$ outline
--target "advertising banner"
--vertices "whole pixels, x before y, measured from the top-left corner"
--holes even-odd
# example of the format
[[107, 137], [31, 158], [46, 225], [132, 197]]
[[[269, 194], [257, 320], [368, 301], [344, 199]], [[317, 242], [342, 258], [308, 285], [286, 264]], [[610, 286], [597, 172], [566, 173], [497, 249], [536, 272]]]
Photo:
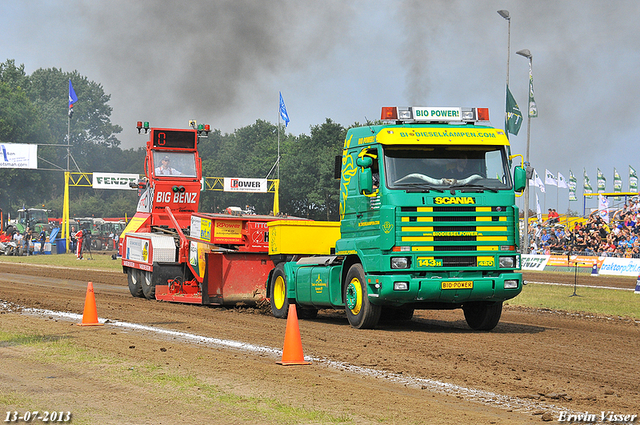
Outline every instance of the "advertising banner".
[[212, 241], [211, 240], [211, 234], [212, 220], [196, 216], [192, 216], [191, 219], [190, 233], [190, 237], [208, 242]]
[[548, 255], [541, 255], [523, 254], [521, 257], [521, 266], [522, 270], [528, 270], [543, 271], [550, 256]]
[[521, 265], [522, 270], [545, 271], [573, 270], [576, 265], [578, 269], [591, 268], [595, 265], [598, 265], [598, 275], [631, 276], [636, 277], [640, 276], [640, 259], [608, 257], [600, 257], [580, 256], [572, 255], [567, 258], [567, 256], [547, 255], [535, 255], [523, 254], [521, 257]]
[[549, 267], [567, 267], [572, 268], [577, 266], [579, 268], [592, 268], [594, 264], [601, 265], [604, 259], [598, 257], [594, 257], [578, 255], [572, 255], [568, 256], [564, 255], [560, 256], [555, 255], [551, 255], [548, 260], [546, 266]]
[[150, 240], [134, 237], [127, 237], [126, 241], [126, 245], [125, 258], [129, 260], [150, 264]]
[[215, 220], [214, 224], [213, 233], [213, 240], [217, 243], [237, 243], [242, 241], [242, 220]]
[[105, 173], [99, 173], [93, 172], [92, 187], [95, 189], [113, 189], [136, 190], [138, 188], [132, 188], [129, 184], [130, 182], [137, 183], [139, 178], [138, 174]]
[[36, 169], [38, 168], [37, 155], [37, 144], [16, 144], [6, 143], [4, 144], [0, 144], [0, 168], [13, 168]]
[[267, 179], [243, 178], [224, 178], [224, 191], [231, 192], [246, 192], [263, 193], [267, 193]]
[[607, 257], [605, 258], [599, 271], [599, 274], [608, 275], [631, 276], [637, 277], [640, 276], [640, 259], [618, 258]]

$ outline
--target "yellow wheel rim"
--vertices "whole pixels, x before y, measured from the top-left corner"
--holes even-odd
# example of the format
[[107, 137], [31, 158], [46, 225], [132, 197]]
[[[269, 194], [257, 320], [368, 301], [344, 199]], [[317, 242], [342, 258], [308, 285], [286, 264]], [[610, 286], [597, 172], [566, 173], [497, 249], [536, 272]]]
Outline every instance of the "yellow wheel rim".
[[362, 288], [361, 283], [358, 278], [353, 278], [349, 284], [347, 288], [346, 298], [347, 306], [353, 315], [358, 315], [361, 309], [362, 305]]
[[274, 282], [273, 295], [273, 300], [275, 305], [278, 310], [282, 309], [285, 302], [285, 281], [282, 276], [278, 276]]

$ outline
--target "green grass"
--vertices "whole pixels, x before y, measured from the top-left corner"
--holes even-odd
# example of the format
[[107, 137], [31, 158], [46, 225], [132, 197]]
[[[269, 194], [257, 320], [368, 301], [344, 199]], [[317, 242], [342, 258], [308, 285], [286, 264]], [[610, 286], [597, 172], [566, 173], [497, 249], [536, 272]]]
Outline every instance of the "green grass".
[[[32, 398], [26, 395], [13, 390], [6, 390], [0, 389], [0, 406], [27, 406], [34, 405]], [[7, 414], [3, 410], [2, 414], [3, 413]]]
[[601, 315], [627, 317], [640, 320], [640, 294], [636, 294], [632, 291], [577, 287], [576, 292], [578, 296], [572, 297], [574, 290], [573, 286], [561, 286], [542, 284], [527, 284], [521, 294], [505, 303], [510, 305], [537, 308], [546, 308], [574, 312], [583, 312]]
[[[56, 370], [80, 370], [95, 369], [103, 371], [102, 379], [110, 382], [125, 383], [143, 389], [156, 398], [163, 399], [169, 404], [177, 400], [184, 400], [204, 406], [210, 406], [210, 413], [218, 417], [233, 419], [234, 423], [257, 423], [290, 424], [312, 423], [317, 424], [353, 424], [353, 420], [349, 415], [342, 413], [334, 413], [306, 407], [292, 406], [275, 398], [260, 396], [248, 396], [234, 393], [233, 388], [226, 388], [209, 383], [203, 378], [186, 371], [167, 369], [165, 365], [152, 360], [133, 363], [125, 357], [117, 356], [83, 347], [71, 338], [52, 337], [38, 334], [2, 331], [0, 322], [0, 347], [11, 345], [17, 348], [21, 346], [28, 351], [28, 361], [54, 365]], [[25, 393], [0, 389], [0, 405], [15, 407], [29, 405], [41, 408]], [[95, 423], [91, 418], [93, 412], [80, 411], [78, 417], [74, 417], [73, 424], [79, 419], [83, 423]]]
[[84, 362], [94, 362], [100, 360], [99, 356], [95, 354], [89, 354], [87, 349], [80, 348], [72, 342], [70, 338], [56, 336], [31, 334], [12, 332], [5, 332], [0, 329], [0, 347], [7, 346], [17, 346], [34, 347], [38, 349], [30, 354], [30, 358], [41, 363], [51, 363], [63, 359], [81, 363]]
[[122, 270], [122, 264], [120, 258], [113, 260], [110, 253], [108, 254], [103, 252], [90, 254], [87, 252], [83, 254], [86, 260], [77, 260], [75, 254], [70, 253], [62, 254], [42, 255], [20, 256], [8, 256], [0, 255], [0, 262], [11, 263], [20, 263], [48, 266], [67, 267], [102, 270]]
[[352, 419], [346, 414], [334, 414], [308, 408], [290, 406], [276, 399], [265, 397], [254, 397], [235, 394], [216, 385], [209, 384], [191, 374], [179, 375], [165, 372], [161, 366], [151, 364], [147, 364], [140, 367], [124, 369], [119, 372], [124, 379], [128, 379], [132, 382], [151, 384], [164, 392], [168, 391], [175, 392], [181, 395], [187, 394], [192, 398], [200, 398], [204, 404], [215, 406], [216, 413], [244, 419], [242, 421], [251, 423], [255, 420], [265, 421], [269, 423], [288, 424], [311, 423], [318, 424], [353, 423]]

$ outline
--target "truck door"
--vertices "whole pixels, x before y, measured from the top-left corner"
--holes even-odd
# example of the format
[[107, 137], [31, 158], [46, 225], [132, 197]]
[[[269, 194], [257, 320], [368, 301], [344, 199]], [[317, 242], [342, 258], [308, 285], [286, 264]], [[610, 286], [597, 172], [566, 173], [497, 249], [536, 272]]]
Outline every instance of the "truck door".
[[[356, 214], [356, 226], [360, 237], [375, 236], [379, 236], [380, 222], [380, 187], [383, 182], [381, 182], [378, 149], [374, 148], [369, 148], [360, 152], [358, 156], [364, 159], [359, 161], [363, 166], [358, 167], [358, 180], [359, 190], [357, 196], [358, 200], [357, 205], [358, 210]], [[372, 241], [372, 248], [378, 248], [377, 243]]]

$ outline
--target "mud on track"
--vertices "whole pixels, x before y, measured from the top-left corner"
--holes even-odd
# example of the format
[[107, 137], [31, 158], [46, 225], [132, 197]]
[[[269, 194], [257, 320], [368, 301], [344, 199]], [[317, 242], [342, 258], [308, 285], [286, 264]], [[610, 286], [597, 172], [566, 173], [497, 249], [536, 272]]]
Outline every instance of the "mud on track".
[[[320, 360], [309, 366], [279, 367], [273, 355], [218, 348], [170, 338], [147, 331], [135, 331], [109, 325], [89, 330], [57, 318], [26, 315], [6, 308], [0, 313], [0, 332], [25, 332], [68, 339], [94, 353], [103, 353], [121, 358], [133, 369], [144, 362], [158, 363], [165, 373], [191, 374], [235, 396], [275, 399], [286, 405], [332, 413], [350, 423], [486, 423], [509, 424], [541, 422], [544, 412], [557, 416], [557, 411], [640, 413], [640, 327], [636, 321], [506, 307], [501, 322], [493, 332], [481, 333], [468, 330], [461, 311], [419, 311], [408, 325], [383, 324], [374, 330], [355, 330], [349, 326], [342, 312], [320, 312], [317, 320], [299, 322], [305, 355], [381, 372], [377, 377], [363, 376]], [[228, 309], [154, 302], [130, 297], [124, 274], [9, 265], [0, 263], [0, 300], [31, 308], [78, 313], [83, 311], [87, 282], [92, 280], [95, 291], [98, 313], [101, 318], [281, 349], [286, 323], [254, 308]], [[17, 392], [54, 409], [71, 409], [79, 423], [279, 423], [276, 419], [240, 409], [240, 413], [202, 402], [198, 394], [175, 394], [143, 383], [118, 381], [109, 367], [91, 365], [80, 371], [31, 362], [28, 348], [0, 344], [0, 405], [5, 394]], [[393, 382], [395, 377], [416, 378], [504, 396], [528, 403], [523, 409], [502, 401], [482, 403], [467, 395], [435, 391], [431, 386]], [[634, 287], [635, 280], [606, 280], [606, 286]], [[558, 279], [573, 284], [573, 276], [553, 275]], [[7, 409], [33, 409], [32, 405], [10, 405]], [[300, 419], [300, 423], [323, 423], [323, 419]], [[590, 277], [589, 284], [602, 280]]]

